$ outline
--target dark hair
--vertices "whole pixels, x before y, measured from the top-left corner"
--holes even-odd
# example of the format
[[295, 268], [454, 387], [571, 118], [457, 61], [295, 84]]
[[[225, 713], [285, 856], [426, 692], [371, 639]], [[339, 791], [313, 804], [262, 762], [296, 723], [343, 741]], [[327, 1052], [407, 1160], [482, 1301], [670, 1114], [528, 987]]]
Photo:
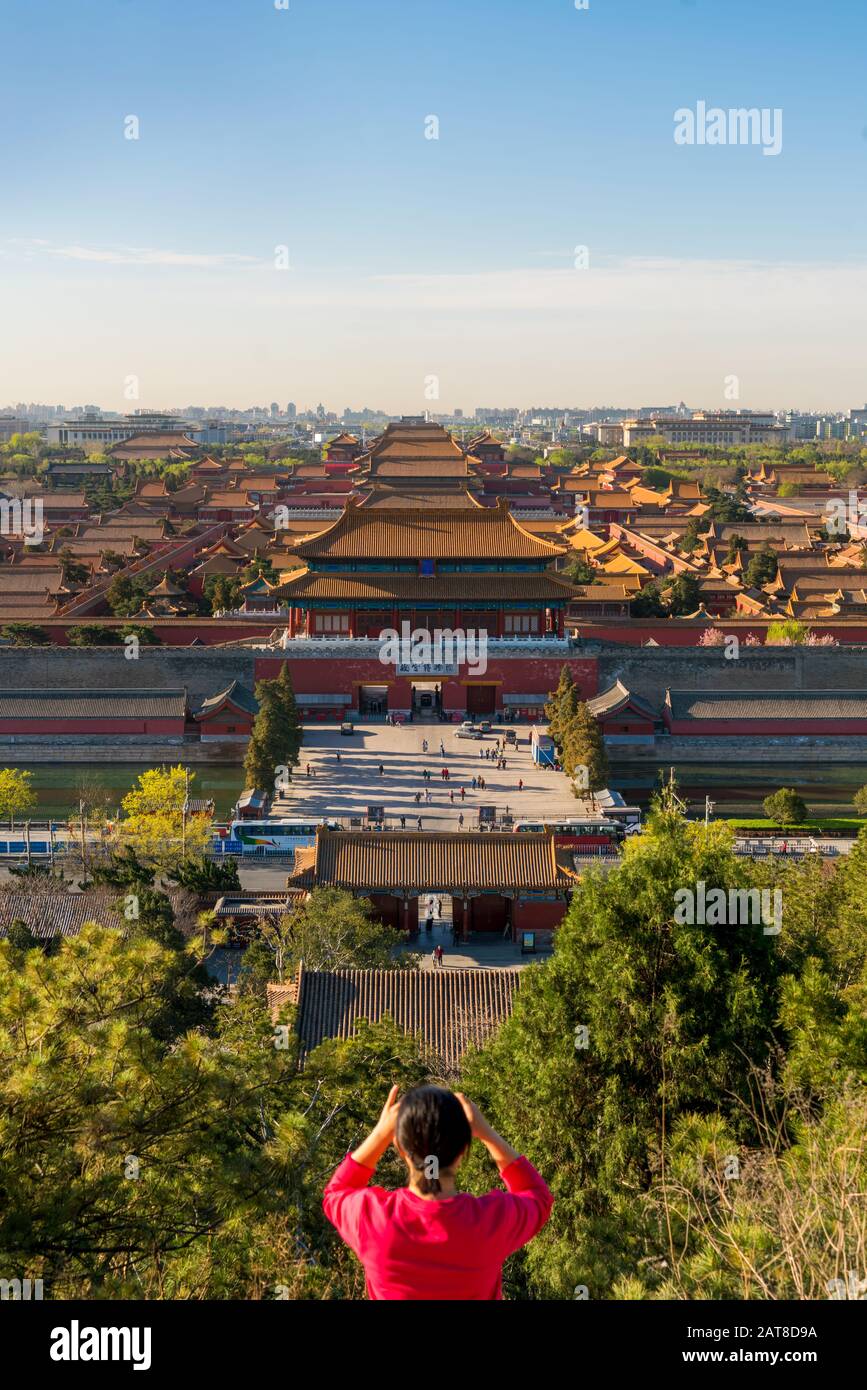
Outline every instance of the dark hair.
[[449, 1168], [471, 1142], [471, 1128], [459, 1100], [451, 1091], [434, 1085], [423, 1085], [410, 1090], [401, 1100], [397, 1117], [396, 1137], [401, 1148], [409, 1158], [414, 1169], [422, 1174], [419, 1185], [425, 1194], [439, 1192], [441, 1188], [438, 1176], [428, 1177], [425, 1173], [426, 1163], [434, 1157], [440, 1168]]

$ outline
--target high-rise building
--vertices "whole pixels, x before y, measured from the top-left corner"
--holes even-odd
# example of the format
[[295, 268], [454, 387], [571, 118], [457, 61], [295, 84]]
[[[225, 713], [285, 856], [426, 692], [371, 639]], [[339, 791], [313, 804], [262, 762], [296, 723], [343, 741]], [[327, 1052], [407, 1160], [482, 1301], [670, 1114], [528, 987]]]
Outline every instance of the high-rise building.
[[297, 417], [297, 411], [296, 404], [290, 401], [287, 405], [286, 412], [287, 417], [291, 420], [295, 420]]

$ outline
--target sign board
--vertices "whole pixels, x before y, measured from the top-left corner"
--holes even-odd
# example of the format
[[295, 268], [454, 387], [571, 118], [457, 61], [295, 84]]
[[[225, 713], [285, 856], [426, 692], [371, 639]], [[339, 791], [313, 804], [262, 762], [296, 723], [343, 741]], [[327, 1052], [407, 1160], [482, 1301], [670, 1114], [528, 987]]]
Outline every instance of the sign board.
[[480, 806], [478, 809], [478, 818], [480, 822], [488, 823], [492, 823], [496, 821], [496, 806]]
[[523, 931], [521, 935], [522, 940], [521, 945], [521, 954], [530, 954], [535, 953], [536, 948], [535, 941], [535, 932], [531, 931]]
[[398, 676], [419, 677], [457, 676], [459, 668], [456, 663], [445, 663], [427, 662], [425, 663], [399, 663], [396, 667], [396, 672]]
[[367, 818], [371, 821], [381, 821], [385, 819], [385, 806], [367, 806]]

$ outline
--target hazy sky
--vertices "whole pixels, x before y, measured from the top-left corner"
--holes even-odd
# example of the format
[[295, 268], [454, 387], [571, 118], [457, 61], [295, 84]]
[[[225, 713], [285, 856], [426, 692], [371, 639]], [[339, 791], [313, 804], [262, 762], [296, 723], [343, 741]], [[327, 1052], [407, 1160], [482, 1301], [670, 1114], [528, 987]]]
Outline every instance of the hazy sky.
[[[867, 2], [856, 0], [592, 0], [580, 11], [573, 0], [289, 0], [287, 11], [263, 0], [3, 0], [0, 17], [3, 195], [0, 216], [0, 404], [31, 399], [120, 409], [206, 404], [376, 405], [395, 412], [505, 404], [667, 404], [683, 398], [695, 406], [846, 408], [867, 401], [867, 84], [863, 81]], [[782, 152], [769, 158], [758, 145], [676, 145], [674, 112], [697, 105], [781, 109]], [[576, 268], [576, 247], [588, 247], [589, 269]], [[738, 377], [739, 399], [723, 394], [729, 377]], [[439, 121], [439, 139], [424, 138], [431, 116]], [[279, 247], [288, 247], [288, 270], [274, 264]]]

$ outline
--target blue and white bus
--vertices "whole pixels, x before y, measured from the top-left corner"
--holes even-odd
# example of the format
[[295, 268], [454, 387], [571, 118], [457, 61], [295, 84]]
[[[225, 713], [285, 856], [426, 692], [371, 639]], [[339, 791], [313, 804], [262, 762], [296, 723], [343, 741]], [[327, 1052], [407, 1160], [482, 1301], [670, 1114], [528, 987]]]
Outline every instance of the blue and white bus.
[[217, 854], [251, 855], [288, 854], [300, 847], [314, 845], [317, 828], [321, 826], [331, 829], [340, 829], [340, 823], [333, 820], [262, 819], [258, 820], [235, 820], [231, 822], [228, 838], [217, 838], [214, 842], [214, 849]]

